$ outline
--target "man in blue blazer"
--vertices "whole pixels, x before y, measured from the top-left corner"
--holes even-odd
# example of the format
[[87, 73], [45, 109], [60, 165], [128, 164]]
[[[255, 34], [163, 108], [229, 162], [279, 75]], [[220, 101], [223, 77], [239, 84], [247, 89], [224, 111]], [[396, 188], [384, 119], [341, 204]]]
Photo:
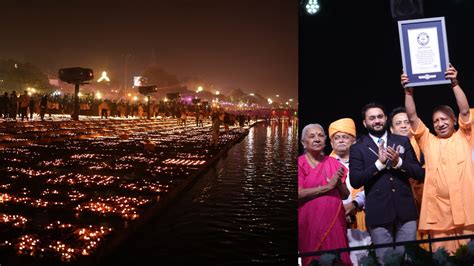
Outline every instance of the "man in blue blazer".
[[[350, 181], [354, 188], [364, 187], [366, 198], [366, 224], [374, 244], [379, 244], [415, 240], [416, 236], [418, 213], [409, 181], [409, 176], [420, 180], [424, 179], [424, 171], [417, 159], [408, 137], [391, 134], [387, 131], [387, 117], [384, 107], [377, 103], [369, 103], [362, 109], [362, 121], [369, 134], [362, 136], [350, 149]], [[377, 248], [376, 252], [379, 262], [383, 265], [383, 257], [388, 248]], [[403, 245], [396, 248], [397, 252], [404, 252]]]

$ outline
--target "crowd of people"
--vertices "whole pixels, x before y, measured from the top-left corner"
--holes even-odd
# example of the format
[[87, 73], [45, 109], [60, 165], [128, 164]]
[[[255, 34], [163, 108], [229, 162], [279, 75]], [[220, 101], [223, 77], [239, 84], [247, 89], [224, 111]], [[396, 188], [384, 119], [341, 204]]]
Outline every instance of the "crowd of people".
[[[21, 119], [21, 121], [33, 119], [33, 114], [37, 113], [40, 114], [41, 119], [43, 120], [47, 109], [48, 109], [47, 102], [48, 104], [47, 95], [39, 96], [30, 96], [26, 90], [21, 95], [17, 95], [16, 91], [12, 91], [10, 95], [6, 91], [0, 98], [0, 117], [6, 120], [16, 121], [17, 119]], [[50, 106], [50, 110], [54, 107]]]
[[[150, 111], [150, 117], [166, 119], [172, 118], [177, 120], [177, 126], [187, 127], [188, 118], [194, 116], [196, 127], [203, 127], [210, 124], [211, 142], [211, 146], [215, 148], [219, 147], [219, 139], [222, 134], [230, 132], [230, 127], [235, 126], [243, 127], [251, 125], [251, 121], [264, 120], [270, 123], [270, 118], [274, 119], [278, 121], [287, 119], [289, 123], [293, 120], [286, 116], [288, 114], [286, 110], [280, 115], [270, 109], [240, 110], [228, 110], [222, 107], [218, 108], [207, 105], [190, 105], [183, 101], [153, 101], [149, 104], [136, 101], [131, 102], [121, 99], [114, 100], [108, 99], [94, 99], [79, 102], [80, 115], [85, 115], [100, 116], [101, 119], [108, 119], [112, 117], [131, 118], [146, 118], [148, 107]], [[12, 122], [33, 120], [34, 114], [39, 115], [40, 120], [45, 121], [45, 114], [64, 114], [72, 114], [74, 101], [72, 97], [63, 94], [63, 97], [35, 94], [31, 95], [26, 90], [22, 95], [17, 95], [16, 91], [12, 91], [10, 95], [6, 92], [0, 98], [0, 116], [3, 120]]]
[[[150, 117], [168, 117], [177, 118], [180, 125], [186, 125], [187, 117], [194, 114], [196, 121], [196, 126], [203, 126], [204, 118], [210, 118], [216, 108], [206, 105], [200, 106], [187, 104], [182, 101], [153, 101], [149, 104], [137, 101], [130, 101], [122, 99], [80, 99], [79, 104], [80, 115], [93, 116], [99, 116], [104, 119], [112, 117], [139, 118], [146, 118], [148, 107], [150, 111]], [[74, 101], [72, 95], [54, 96], [48, 95], [30, 94], [26, 91], [18, 96], [15, 90], [10, 93], [6, 92], [0, 97], [0, 117], [7, 121], [30, 120], [33, 118], [33, 114], [39, 114], [43, 121], [45, 114], [72, 114], [74, 109]], [[271, 112], [269, 111], [248, 110], [230, 111], [222, 112], [225, 113], [225, 118], [222, 124], [227, 126], [231, 124], [237, 123], [241, 126], [249, 123], [250, 119], [264, 118], [264, 114]]]
[[[328, 135], [320, 124], [307, 124], [302, 131], [301, 140], [305, 153], [298, 158], [298, 251], [302, 253], [373, 244], [383, 244], [422, 239], [456, 236], [474, 233], [474, 210], [468, 207], [474, 200], [473, 146], [471, 111], [467, 98], [459, 84], [456, 69], [450, 64], [444, 76], [451, 81], [451, 88], [456, 99], [459, 114], [457, 118], [452, 108], [445, 105], [436, 107], [431, 115], [435, 135], [431, 133], [418, 116], [413, 95], [414, 91], [406, 74], [401, 74], [400, 81], [405, 93], [405, 106], [396, 108], [388, 114], [381, 103], [370, 102], [362, 108], [361, 121], [368, 134], [356, 134], [356, 127], [353, 118], [342, 118], [330, 124], [328, 130], [332, 153], [328, 156], [324, 152]], [[467, 244], [468, 238], [431, 243], [433, 251], [443, 248], [453, 256], [461, 245]], [[367, 254], [366, 250], [340, 253], [341, 262], [347, 265], [358, 265], [361, 257]], [[384, 265], [384, 257], [394, 253], [404, 254], [404, 246], [375, 248], [378, 263]], [[302, 264], [307, 265], [320, 256], [302, 256]], [[421, 246], [429, 251], [427, 244]]]

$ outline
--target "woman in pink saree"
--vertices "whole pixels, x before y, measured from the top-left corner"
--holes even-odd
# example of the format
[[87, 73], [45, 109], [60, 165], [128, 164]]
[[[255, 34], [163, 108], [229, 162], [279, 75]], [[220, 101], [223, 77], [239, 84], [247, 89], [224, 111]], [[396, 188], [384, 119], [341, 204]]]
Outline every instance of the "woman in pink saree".
[[[317, 124], [309, 124], [303, 129], [301, 141], [306, 152], [298, 158], [298, 249], [300, 253], [328, 250], [348, 247], [347, 231], [344, 208], [341, 199], [346, 199], [349, 195], [349, 191], [344, 183], [348, 170], [335, 159], [324, 155], [323, 151], [325, 147], [326, 135], [321, 125]], [[348, 265], [352, 265], [348, 252], [344, 252], [339, 255], [342, 262]], [[319, 257], [302, 257], [303, 266], [308, 265], [312, 260], [320, 258]]]

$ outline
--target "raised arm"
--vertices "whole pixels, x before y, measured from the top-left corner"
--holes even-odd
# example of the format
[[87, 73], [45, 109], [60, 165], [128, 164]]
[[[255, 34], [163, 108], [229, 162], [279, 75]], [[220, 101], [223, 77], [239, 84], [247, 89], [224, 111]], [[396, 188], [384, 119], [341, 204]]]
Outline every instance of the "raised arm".
[[406, 86], [409, 82], [408, 76], [404, 73], [401, 76], [401, 84], [403, 87], [405, 91], [405, 107], [409, 121], [412, 129], [414, 130], [418, 129], [419, 121], [416, 110], [415, 101], [414, 103], [413, 89], [412, 87], [408, 87]]
[[457, 79], [457, 71], [450, 63], [449, 66], [446, 72], [445, 71], [445, 76], [446, 78], [451, 80], [451, 84], [456, 100], [460, 113], [461, 118], [464, 122], [468, 122], [470, 110], [469, 111], [469, 106], [467, 98], [461, 87], [460, 88], [459, 83]]

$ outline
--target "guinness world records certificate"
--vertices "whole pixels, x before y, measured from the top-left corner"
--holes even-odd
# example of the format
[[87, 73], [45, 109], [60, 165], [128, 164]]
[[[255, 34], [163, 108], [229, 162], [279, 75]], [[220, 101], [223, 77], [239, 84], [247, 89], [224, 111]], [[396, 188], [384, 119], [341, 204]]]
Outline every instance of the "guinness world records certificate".
[[449, 64], [449, 60], [445, 24], [444, 17], [437, 17], [433, 18], [398, 21], [399, 33], [402, 61], [404, 72], [408, 75], [410, 82], [407, 86], [411, 87], [420, 86], [442, 84], [449, 84], [450, 80], [445, 79], [444, 74]]

